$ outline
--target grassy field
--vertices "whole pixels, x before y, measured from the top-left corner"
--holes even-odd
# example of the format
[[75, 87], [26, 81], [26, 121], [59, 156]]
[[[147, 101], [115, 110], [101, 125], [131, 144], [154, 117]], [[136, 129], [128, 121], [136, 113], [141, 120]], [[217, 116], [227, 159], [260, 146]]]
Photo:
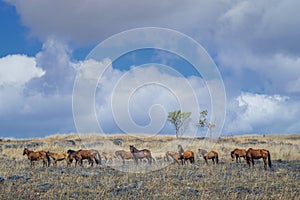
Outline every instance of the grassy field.
[[[201, 138], [177, 140], [171, 136], [150, 136], [138, 137], [118, 135], [103, 137], [95, 135], [57, 135], [41, 138], [26, 140], [0, 139], [0, 199], [130, 199], [244, 199], [300, 199], [300, 135], [269, 135], [263, 136], [257, 135], [226, 137], [215, 139], [207, 139]], [[74, 162], [71, 167], [67, 167], [64, 161], [59, 162], [57, 167], [43, 168], [41, 160], [37, 162], [35, 168], [30, 168], [30, 163], [26, 156], [21, 155], [25, 146], [33, 150], [47, 150], [57, 152], [65, 152], [69, 149], [92, 148], [110, 153], [121, 149], [128, 150], [131, 143], [139, 149], [146, 148], [150, 149], [157, 160], [155, 164], [150, 165], [142, 161], [137, 167], [131, 159], [123, 165], [121, 159], [116, 159], [109, 163], [102, 162], [101, 166], [90, 167], [86, 161], [83, 167], [74, 168]], [[214, 166], [210, 161], [207, 166], [202, 158], [196, 158], [196, 164], [188, 164], [183, 166], [159, 159], [167, 151], [177, 151], [177, 144], [182, 144], [185, 149], [197, 152], [198, 148], [218, 151], [220, 163]], [[251, 148], [267, 148], [271, 153], [273, 169], [264, 170], [262, 160], [255, 161], [255, 167], [250, 169], [244, 160], [238, 164], [231, 160], [230, 151], [236, 148]], [[113, 143], [118, 141], [118, 146]]]

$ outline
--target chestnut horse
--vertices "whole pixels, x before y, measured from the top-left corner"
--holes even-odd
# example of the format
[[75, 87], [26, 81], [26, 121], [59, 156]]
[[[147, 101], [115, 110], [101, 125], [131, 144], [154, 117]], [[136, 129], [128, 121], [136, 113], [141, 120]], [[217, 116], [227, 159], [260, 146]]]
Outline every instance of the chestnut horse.
[[244, 149], [237, 149], [239, 148], [234, 149], [231, 153], [231, 157], [233, 162], [235, 157], [236, 159], [236, 163], [238, 163], [238, 161], [241, 162], [241, 157], [243, 157], [246, 161], [246, 150]]
[[133, 159], [133, 156], [131, 152], [129, 151], [121, 150], [117, 150], [115, 153], [116, 157], [120, 156], [122, 158], [123, 162], [123, 164], [125, 164], [125, 160]]
[[181, 161], [182, 165], [186, 163], [184, 162], [187, 162], [187, 160], [191, 160], [190, 161], [191, 164], [195, 162], [194, 152], [190, 150], [184, 151], [182, 145], [179, 144], [178, 147], [179, 158]]
[[32, 168], [34, 165], [34, 161], [41, 160], [43, 160], [43, 167], [45, 166], [49, 166], [50, 162], [50, 158], [48, 154], [46, 153], [48, 152], [43, 151], [39, 151], [35, 152], [30, 150], [26, 148], [25, 147], [23, 151], [23, 155], [24, 157], [25, 153], [30, 161], [31, 165]]
[[138, 159], [140, 159], [140, 160], [144, 158], [146, 158], [147, 159], [149, 164], [151, 164], [153, 159], [154, 163], [155, 161], [151, 154], [151, 151], [147, 149], [138, 150], [134, 145], [129, 145], [130, 149], [130, 153], [131, 152], [137, 166], [138, 162]]
[[264, 149], [255, 149], [249, 148], [246, 153], [246, 160], [249, 167], [250, 169], [251, 162], [254, 167], [254, 159], [258, 159], [262, 158], [264, 162], [264, 167], [266, 171], [267, 168], [267, 161], [266, 161], [268, 158], [268, 164], [270, 168], [272, 167], [271, 160], [270, 152], [268, 150]]
[[47, 151], [48, 155], [54, 160], [53, 166], [57, 167], [55, 166], [57, 166], [57, 161], [60, 161], [65, 160], [67, 164], [68, 167], [70, 164], [68, 157], [68, 154], [66, 153], [56, 153]]
[[180, 164], [179, 159], [180, 161], [180, 157], [178, 152], [167, 151], [165, 154], [165, 159], [166, 157], [167, 161], [169, 161], [169, 157], [171, 157], [173, 159], [173, 163], [177, 163]]
[[218, 164], [219, 160], [218, 155], [218, 153], [214, 151], [209, 151], [211, 152], [206, 153], [203, 158], [204, 158], [204, 159], [207, 165], [208, 163], [208, 159], [212, 159], [213, 164], [216, 164], [214, 163]]
[[89, 163], [92, 167], [95, 159], [96, 164], [101, 165], [101, 157], [98, 151], [93, 149], [87, 150], [83, 150], [81, 149], [77, 151], [71, 150], [69, 149], [67, 152], [70, 163], [72, 163], [73, 159], [75, 159], [76, 160], [75, 165], [76, 168], [78, 162], [80, 166], [83, 166], [83, 160], [87, 159]]

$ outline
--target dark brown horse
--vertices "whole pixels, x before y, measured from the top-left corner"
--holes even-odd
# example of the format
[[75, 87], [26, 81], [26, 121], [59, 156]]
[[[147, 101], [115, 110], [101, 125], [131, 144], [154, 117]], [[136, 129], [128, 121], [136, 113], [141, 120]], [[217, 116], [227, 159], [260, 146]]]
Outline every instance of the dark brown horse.
[[39, 160], [43, 160], [43, 167], [45, 166], [49, 166], [50, 162], [50, 158], [46, 151], [39, 151], [35, 152], [30, 150], [26, 148], [24, 148], [23, 152], [23, 156], [26, 155], [27, 155], [28, 159], [30, 160], [31, 166], [32, 167], [34, 166], [34, 162]]
[[231, 152], [231, 157], [233, 162], [235, 157], [236, 159], [236, 163], [241, 162], [241, 157], [243, 157], [246, 161], [246, 150], [244, 149], [239, 149], [237, 148], [232, 151]]
[[166, 157], [167, 161], [169, 161], [169, 157], [171, 157], [173, 159], [173, 163], [177, 163], [180, 164], [179, 159], [180, 161], [180, 157], [178, 152], [167, 151], [165, 154], [165, 159]]
[[57, 161], [60, 161], [65, 160], [67, 164], [68, 167], [70, 164], [68, 157], [68, 154], [66, 153], [59, 153], [49, 152], [48, 150], [47, 154], [54, 160], [53, 166], [57, 167], [55, 166], [57, 166]]
[[186, 161], [189, 160], [191, 164], [195, 162], [195, 159], [194, 152], [190, 150], [184, 151], [183, 147], [181, 147], [183, 146], [179, 144], [178, 147], [179, 158], [181, 161], [182, 165], [186, 163], [184, 162], [188, 162]]
[[92, 167], [95, 159], [96, 164], [101, 165], [101, 158], [100, 153], [96, 150], [92, 149], [88, 150], [83, 150], [81, 149], [77, 151], [71, 150], [70, 149], [67, 151], [68, 155], [69, 161], [71, 164], [74, 158], [76, 160], [75, 165], [76, 168], [78, 162], [79, 164], [79, 165], [83, 166], [83, 160], [88, 160], [89, 164], [91, 164]]
[[117, 150], [115, 153], [116, 157], [119, 157], [120, 156], [123, 161], [123, 164], [125, 164], [125, 160], [133, 159], [133, 156], [131, 152], [129, 151], [121, 150]]
[[264, 167], [266, 171], [267, 168], [267, 158], [268, 160], [268, 164], [270, 168], [272, 168], [270, 152], [268, 150], [264, 149], [255, 149], [249, 148], [246, 153], [246, 160], [249, 167], [250, 169], [251, 162], [254, 167], [254, 159], [258, 159], [262, 158], [264, 162]]
[[153, 159], [154, 163], [155, 161], [151, 154], [151, 151], [147, 149], [138, 150], [134, 145], [129, 145], [130, 149], [130, 151], [132, 154], [136, 164], [137, 166], [139, 158], [140, 160], [144, 158], [146, 158], [147, 159], [149, 164], [151, 164]]
[[216, 151], [212, 151], [208, 152], [208, 153], [203, 156], [205, 157], [203, 157], [206, 163], [207, 165], [208, 163], [208, 159], [212, 159], [213, 164], [216, 164], [214, 163], [218, 164], [219, 161], [218, 154]]
[[78, 160], [76, 156], [77, 152], [77, 151], [69, 149], [67, 152], [68, 156], [68, 160], [70, 164], [72, 163], [75, 158], [75, 166], [77, 166]]

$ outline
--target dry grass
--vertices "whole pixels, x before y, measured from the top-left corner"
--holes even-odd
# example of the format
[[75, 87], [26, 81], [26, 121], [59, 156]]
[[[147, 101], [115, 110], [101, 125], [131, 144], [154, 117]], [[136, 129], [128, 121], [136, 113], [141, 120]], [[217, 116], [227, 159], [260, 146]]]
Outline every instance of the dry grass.
[[[100, 137], [94, 134], [84, 135], [70, 134], [72, 135], [56, 135], [38, 139], [1, 141], [0, 164], [0, 175], [5, 179], [0, 185], [0, 199], [130, 199], [134, 198], [145, 199], [290, 199], [299, 199], [300, 189], [300, 135], [268, 135], [264, 137], [257, 135], [248, 136], [228, 137], [211, 140], [207, 139], [183, 139], [179, 141], [171, 136], [147, 136], [139, 137], [119, 135]], [[220, 164], [214, 167], [210, 162], [207, 167], [202, 158], [197, 158], [195, 165], [180, 166], [176, 164], [171, 164], [162, 160], [151, 166], [146, 163], [141, 163], [139, 167], [134, 166], [133, 161], [127, 161], [123, 166], [121, 160], [116, 160], [111, 164], [105, 164], [100, 167], [87, 167], [81, 168], [67, 167], [64, 161], [58, 163], [58, 167], [41, 168], [42, 164], [40, 161], [32, 170], [26, 157], [22, 155], [24, 145], [33, 142], [40, 142], [44, 143], [33, 150], [48, 150], [56, 152], [65, 152], [70, 148], [76, 149], [83, 148], [95, 148], [102, 152], [112, 153], [117, 150], [122, 149], [129, 150], [128, 145], [133, 144], [138, 148], [149, 148], [153, 153], [154, 157], [160, 157], [166, 150], [177, 151], [177, 144], [181, 144], [186, 148], [196, 152], [198, 148], [212, 149], [218, 152], [220, 157]], [[270, 150], [273, 164], [273, 170], [264, 171], [262, 160], [256, 161], [256, 167], [249, 169], [245, 162], [238, 164], [231, 161], [229, 152], [235, 148], [264, 148]], [[72, 140], [76, 142], [76, 146], [69, 146], [57, 145], [57, 141]], [[122, 146], [113, 145], [112, 141], [117, 138], [122, 140]], [[147, 173], [127, 173], [126, 171], [142, 170], [151, 171]], [[122, 170], [117, 170], [109, 166], [110, 165]]]

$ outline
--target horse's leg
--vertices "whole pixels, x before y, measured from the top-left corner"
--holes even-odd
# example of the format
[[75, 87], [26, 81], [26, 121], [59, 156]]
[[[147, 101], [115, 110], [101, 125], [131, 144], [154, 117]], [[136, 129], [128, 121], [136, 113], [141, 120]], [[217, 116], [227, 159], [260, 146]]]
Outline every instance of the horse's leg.
[[264, 167], [265, 170], [267, 170], [267, 164], [266, 157], [263, 157]]
[[152, 163], [152, 158], [149, 156], [147, 156], [148, 163], [151, 165]]
[[212, 161], [214, 165], [215, 163], [214, 157], [213, 156]]
[[236, 155], [236, 163], [238, 163], [238, 155]]

